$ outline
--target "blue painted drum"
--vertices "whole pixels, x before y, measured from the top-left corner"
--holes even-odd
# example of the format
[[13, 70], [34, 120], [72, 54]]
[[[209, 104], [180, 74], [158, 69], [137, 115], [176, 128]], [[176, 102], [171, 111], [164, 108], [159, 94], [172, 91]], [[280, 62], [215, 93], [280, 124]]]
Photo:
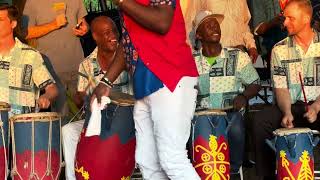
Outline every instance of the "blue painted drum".
[[8, 153], [9, 135], [9, 127], [8, 116], [8, 112], [10, 109], [10, 108], [9, 104], [2, 102], [0, 102], [0, 180], [6, 180], [8, 175]]
[[31, 179], [54, 180], [59, 179], [62, 160], [61, 138], [60, 134], [61, 130], [61, 119], [58, 113], [50, 112], [46, 112], [42, 113], [34, 113], [17, 115], [10, 118], [10, 122], [12, 141], [12, 152], [13, 156], [12, 175], [13, 179], [23, 180], [27, 179]]
[[227, 116], [226, 112], [219, 110], [207, 110], [196, 112], [193, 120], [192, 121], [192, 132], [191, 130], [192, 145], [190, 154], [192, 155], [192, 162], [197, 172], [202, 179], [230, 179], [230, 167], [229, 150], [227, 134]]
[[319, 138], [313, 138], [312, 130], [308, 128], [281, 128], [274, 131], [275, 139], [275, 148], [277, 160], [277, 176], [279, 180], [291, 179], [302, 180], [314, 180], [314, 164], [313, 147], [317, 145]]

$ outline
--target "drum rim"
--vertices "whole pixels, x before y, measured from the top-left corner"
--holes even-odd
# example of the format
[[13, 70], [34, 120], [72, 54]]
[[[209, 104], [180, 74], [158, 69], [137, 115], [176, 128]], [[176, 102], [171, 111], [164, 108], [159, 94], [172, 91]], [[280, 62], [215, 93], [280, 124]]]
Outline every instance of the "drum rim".
[[206, 110], [197, 111], [193, 114], [196, 116], [211, 115], [227, 115], [227, 114], [224, 110], [220, 109], [208, 109]]
[[[61, 116], [59, 113], [55, 112], [43, 112], [39, 113], [30, 113], [15, 115], [10, 118], [10, 121], [17, 122], [29, 122], [36, 119], [38, 123], [39, 122], [46, 122], [50, 121], [47, 119], [50, 119], [51, 121], [55, 121], [60, 120]], [[46, 119], [44, 119], [45, 117]]]
[[128, 101], [125, 99], [119, 99], [115, 100], [111, 100], [111, 104], [112, 103], [116, 105], [125, 106], [134, 106], [134, 103], [136, 102], [129, 100]]
[[[309, 128], [281, 128], [277, 129], [272, 133], [276, 136], [285, 136], [295, 134], [310, 133], [312, 133], [312, 130]], [[297, 130], [296, 131], [296, 132], [293, 131]]]
[[135, 99], [133, 95], [126, 93], [121, 92], [117, 92], [113, 91], [112, 93], [111, 91], [109, 98], [110, 98], [112, 103], [116, 104], [114, 105], [127, 106], [134, 106], [135, 102]]
[[0, 102], [0, 111], [9, 111], [11, 108], [10, 104], [9, 104], [5, 102]]

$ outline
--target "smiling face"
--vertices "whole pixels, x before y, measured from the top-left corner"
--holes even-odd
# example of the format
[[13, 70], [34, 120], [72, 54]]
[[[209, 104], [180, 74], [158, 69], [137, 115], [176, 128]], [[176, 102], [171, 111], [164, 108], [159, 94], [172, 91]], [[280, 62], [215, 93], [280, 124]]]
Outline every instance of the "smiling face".
[[114, 52], [116, 49], [117, 48], [119, 35], [115, 25], [110, 19], [106, 17], [102, 17], [102, 18], [96, 20], [96, 21], [92, 27], [92, 29], [93, 37], [96, 42], [98, 47], [104, 49], [102, 50]]
[[216, 18], [212, 17], [208, 17], [204, 19], [198, 27], [198, 28], [196, 32], [197, 39], [199, 39], [202, 43], [204, 42], [215, 43], [219, 43], [221, 38], [221, 31], [220, 26]]

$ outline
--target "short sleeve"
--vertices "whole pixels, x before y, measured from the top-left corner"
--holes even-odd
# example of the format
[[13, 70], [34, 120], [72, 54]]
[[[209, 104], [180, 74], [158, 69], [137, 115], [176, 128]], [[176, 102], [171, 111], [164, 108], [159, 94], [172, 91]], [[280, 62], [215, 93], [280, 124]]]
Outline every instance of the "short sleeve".
[[238, 68], [239, 75], [238, 77], [241, 81], [242, 83], [246, 85], [253, 84], [253, 83], [258, 84], [260, 79], [258, 74], [251, 61], [251, 59], [248, 54], [243, 52], [239, 51], [238, 64], [237, 68]]
[[32, 78], [34, 83], [39, 89], [43, 89], [48, 85], [54, 83], [56, 83], [55, 82], [52, 76], [49, 72], [44, 62], [40, 53], [36, 53], [36, 54], [34, 57]]

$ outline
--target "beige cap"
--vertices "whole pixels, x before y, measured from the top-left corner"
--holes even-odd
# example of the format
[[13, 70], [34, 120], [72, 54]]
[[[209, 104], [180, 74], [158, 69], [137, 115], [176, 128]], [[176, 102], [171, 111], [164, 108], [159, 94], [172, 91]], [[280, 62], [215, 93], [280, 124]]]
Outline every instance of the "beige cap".
[[195, 33], [196, 31], [199, 26], [205, 19], [210, 18], [215, 18], [218, 22], [220, 25], [224, 18], [224, 15], [220, 14], [214, 14], [210, 11], [206, 10], [207, 11], [202, 11], [198, 12], [194, 20], [193, 21], [193, 28]]

